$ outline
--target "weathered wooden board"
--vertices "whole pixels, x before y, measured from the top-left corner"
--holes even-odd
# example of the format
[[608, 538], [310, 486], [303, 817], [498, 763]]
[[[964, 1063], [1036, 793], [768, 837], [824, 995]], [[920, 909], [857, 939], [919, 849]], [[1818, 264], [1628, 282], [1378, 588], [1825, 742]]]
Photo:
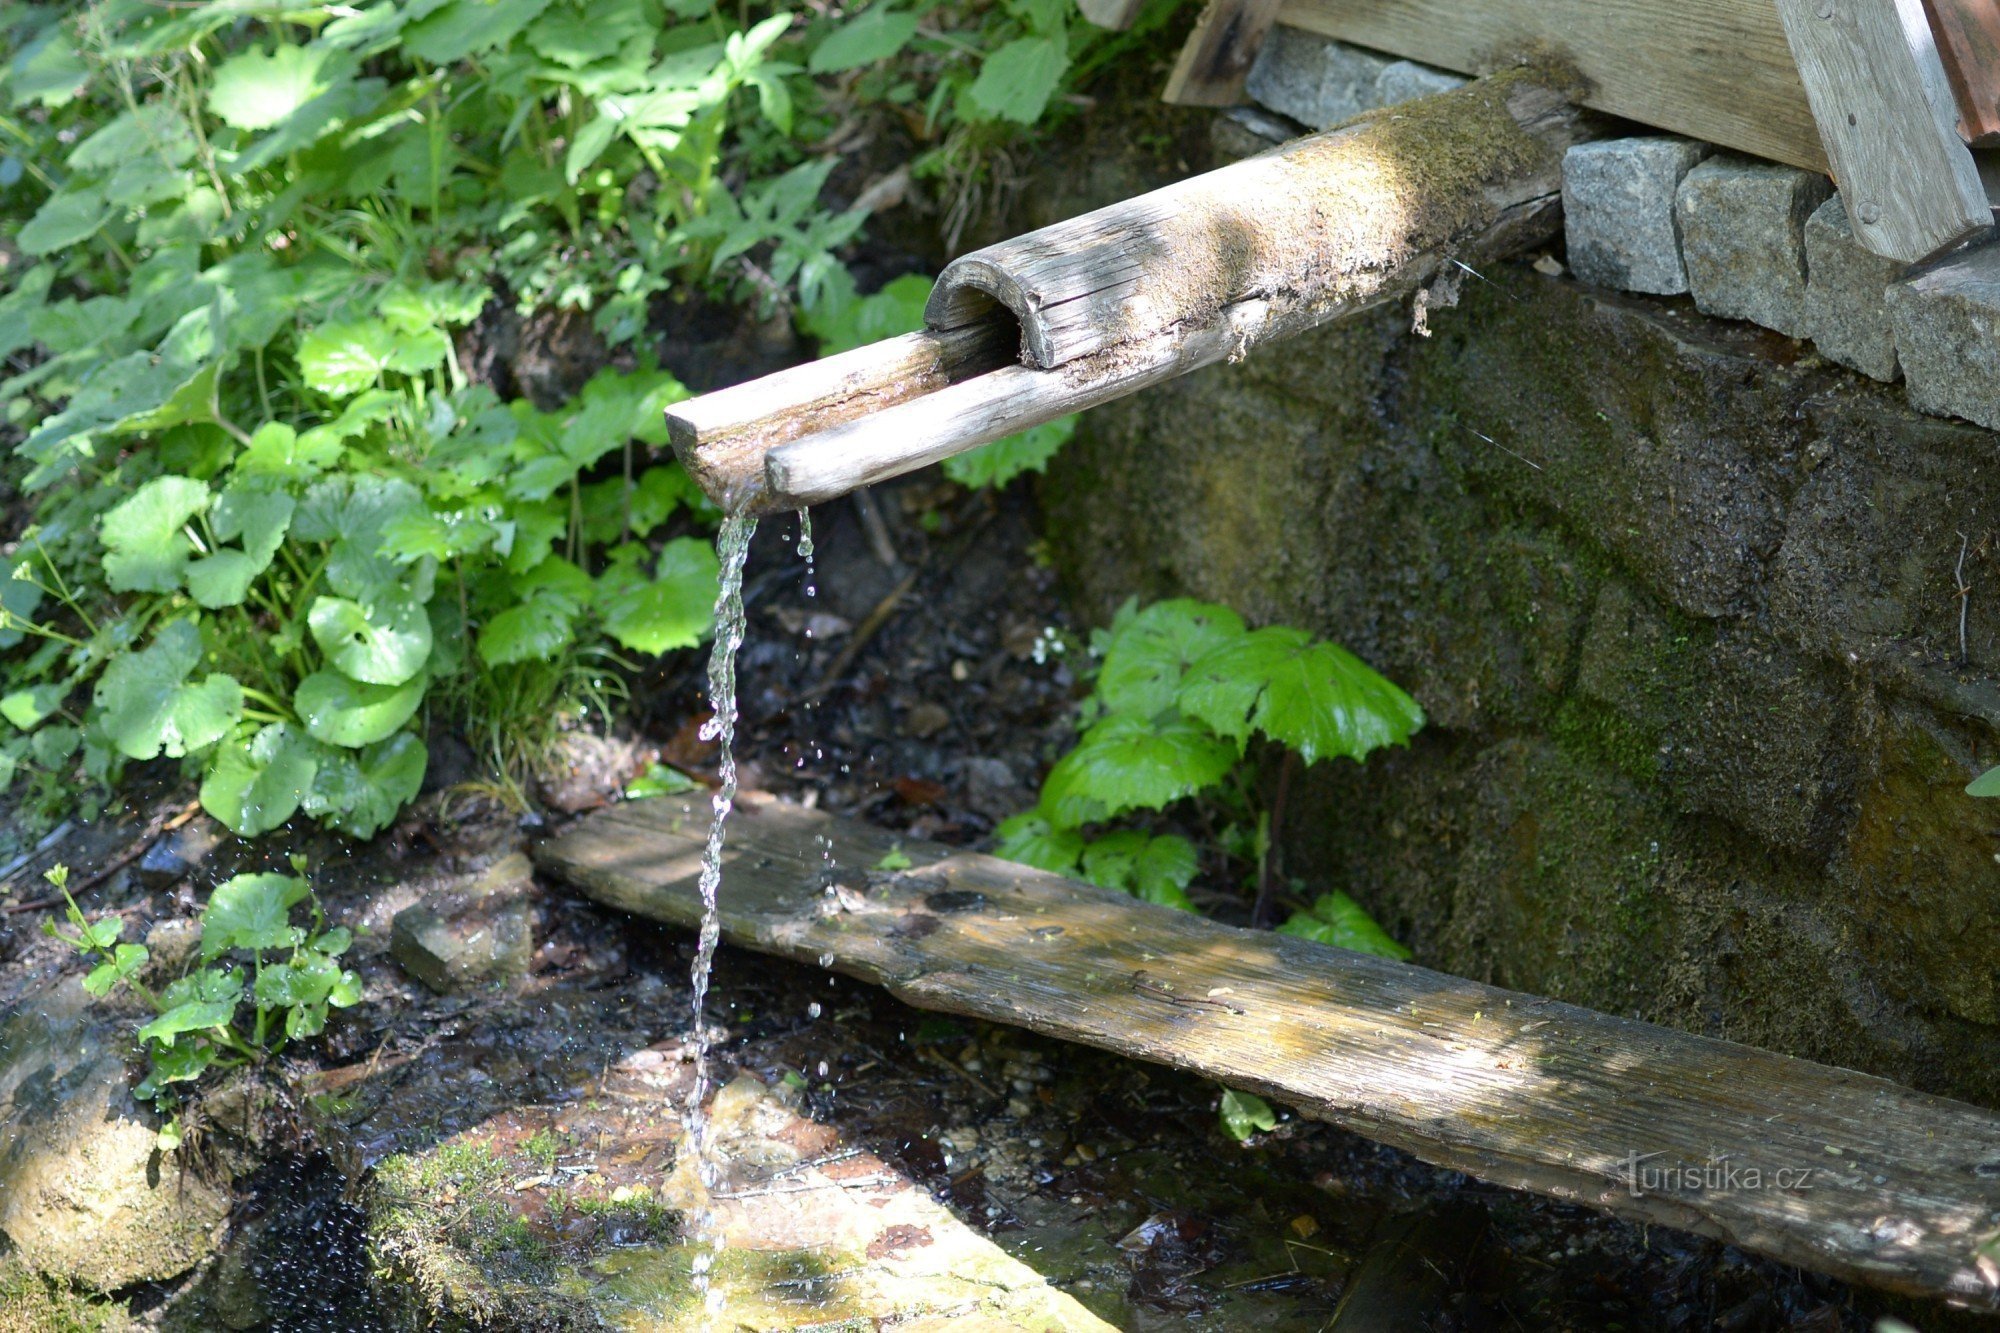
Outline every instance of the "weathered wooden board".
[[1196, 25], [1179, 54], [1161, 98], [1169, 104], [1220, 107], [1241, 103], [1250, 70], [1283, 0], [1210, 0], [1198, 17]]
[[1991, 0], [1925, 0], [1925, 8], [1937, 38], [1938, 50], [1958, 105], [1961, 134], [1976, 147], [2000, 146], [2000, 7]]
[[1828, 167], [1817, 129], [1772, 0], [1404, 0], [1287, 0], [1277, 19], [1283, 24], [1461, 72], [1478, 72], [1500, 57], [1530, 46], [1556, 51], [1571, 60], [1592, 86], [1586, 105], [1646, 124], [1815, 171]]
[[[1860, 1074], [1602, 1014], [1288, 936], [1236, 929], [985, 856], [904, 841], [911, 868], [895, 875], [871, 871], [895, 845], [888, 833], [768, 800], [741, 807], [728, 835], [721, 922], [726, 939], [878, 983], [915, 1006], [989, 1019], [1187, 1069], [1282, 1101], [1429, 1160], [1498, 1183], [1591, 1205], [1623, 1217], [1701, 1232], [1798, 1265], [1897, 1291], [2000, 1307], [2000, 1266], [1981, 1253], [2000, 1229], [2000, 1116]], [[698, 921], [697, 869], [708, 822], [704, 806], [666, 799], [614, 807], [585, 819], [535, 851], [537, 862], [611, 907], [686, 926]]]
[[1857, 239], [1878, 254], [1911, 263], [1989, 226], [1993, 217], [1971, 153], [1957, 130], [1957, 107], [1921, 0], [1777, 0], [1777, 6]]

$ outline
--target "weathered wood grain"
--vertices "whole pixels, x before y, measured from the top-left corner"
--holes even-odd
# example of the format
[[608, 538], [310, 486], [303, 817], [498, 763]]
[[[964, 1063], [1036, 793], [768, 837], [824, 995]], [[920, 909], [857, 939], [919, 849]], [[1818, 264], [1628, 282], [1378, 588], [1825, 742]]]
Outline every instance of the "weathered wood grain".
[[[1590, 1205], [1622, 1217], [1697, 1231], [1791, 1263], [1887, 1289], [1995, 1308], [2000, 1268], [1982, 1254], [2000, 1226], [2000, 1116], [1872, 1077], [1616, 1017], [1273, 933], [1235, 929], [985, 856], [903, 841], [912, 868], [893, 876], [871, 871], [895, 844], [886, 832], [771, 801], [742, 807], [728, 834], [721, 928], [731, 941], [879, 983], [915, 1006], [1001, 1022], [1199, 1072], [1492, 1182]], [[604, 904], [677, 925], [698, 921], [697, 875], [707, 812], [691, 804], [663, 799], [603, 810], [536, 848], [536, 861]]]
[[1278, 23], [1461, 72], [1481, 72], [1497, 58], [1526, 47], [1551, 50], [1570, 60], [1590, 85], [1585, 105], [1639, 122], [1812, 170], [1826, 170], [1827, 163], [1810, 109], [1771, 0], [1478, 0], [1285, 0]]
[[1014, 359], [1018, 334], [1002, 319], [940, 333], [920, 332], [886, 340], [671, 405], [665, 412], [670, 440], [684, 467], [710, 497], [727, 509], [761, 486], [764, 456], [773, 447], [812, 431], [825, 429], [1004, 366]]
[[1776, 0], [1778, 9], [1856, 237], [1873, 252], [1909, 263], [1989, 227], [1993, 217], [1971, 153], [1958, 133], [1956, 105], [1921, 0]]
[[1349, 304], [1368, 298], [1412, 263], [1468, 244], [1510, 208], [1559, 193], [1562, 152], [1589, 133], [1551, 68], [1517, 66], [1449, 92], [1421, 98], [1163, 188], [962, 256], [941, 273], [926, 309], [926, 323], [939, 330], [982, 321], [1003, 304], [1021, 324], [1024, 362], [1045, 369], [1173, 331], [1206, 329], [1233, 303], [1257, 298], [1282, 306]]
[[1974, 147], [2000, 146], [2000, 7], [1991, 0], [1925, 0], [1925, 9], [1937, 38], [1938, 50], [1957, 103], [1961, 133]]
[[1168, 104], [1218, 107], [1233, 106], [1243, 101], [1247, 79], [1264, 40], [1275, 21], [1282, 0], [1208, 0], [1180, 52], [1161, 97]]

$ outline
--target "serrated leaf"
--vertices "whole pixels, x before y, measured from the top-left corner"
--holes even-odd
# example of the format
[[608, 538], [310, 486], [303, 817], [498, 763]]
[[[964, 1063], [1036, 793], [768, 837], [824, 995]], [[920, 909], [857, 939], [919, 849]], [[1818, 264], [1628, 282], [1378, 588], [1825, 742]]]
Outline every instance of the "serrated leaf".
[[479, 631], [477, 646], [481, 660], [495, 666], [528, 661], [548, 661], [574, 640], [574, 627], [581, 608], [573, 601], [556, 597], [530, 596], [518, 604], [496, 614]]
[[356, 681], [389, 687], [402, 684], [422, 669], [432, 649], [432, 628], [425, 605], [401, 593], [378, 597], [365, 604], [348, 598], [322, 595], [314, 600], [308, 616], [308, 625], [316, 643], [334, 667]]
[[310, 896], [310, 886], [302, 877], [272, 873], [251, 873], [234, 876], [215, 889], [201, 915], [201, 954], [205, 963], [232, 949], [257, 950], [288, 948], [303, 940], [304, 930], [289, 923], [290, 909]]
[[235, 1001], [220, 1001], [212, 1002], [194, 1001], [173, 1007], [138, 1029], [136, 1036], [142, 1042], [156, 1042], [165, 1047], [173, 1047], [177, 1037], [189, 1033], [206, 1031], [226, 1026], [233, 1016], [236, 1006]]
[[339, 980], [341, 971], [334, 960], [315, 950], [305, 948], [284, 964], [267, 964], [260, 969], [253, 983], [253, 1000], [262, 1007], [323, 1006]]
[[1413, 957], [1412, 952], [1393, 938], [1347, 894], [1338, 891], [1320, 896], [1309, 911], [1296, 913], [1278, 928], [1279, 932], [1310, 939], [1326, 944], [1401, 961]]
[[1100, 886], [1128, 892], [1142, 900], [1187, 911], [1197, 910], [1184, 892], [1197, 871], [1197, 855], [1191, 843], [1176, 835], [1150, 836], [1140, 831], [1123, 830], [1095, 840], [1082, 850], [1083, 877]]
[[1040, 118], [1070, 62], [1061, 42], [1048, 37], [1021, 37], [1007, 43], [990, 54], [983, 63], [980, 74], [966, 92], [972, 105], [989, 117], [1030, 125]]
[[945, 459], [942, 468], [950, 479], [969, 488], [1001, 488], [1026, 471], [1045, 472], [1048, 463], [1075, 434], [1076, 416], [1066, 416]]
[[1269, 1132], [1277, 1127], [1276, 1111], [1265, 1100], [1254, 1094], [1225, 1089], [1221, 1099], [1219, 1113], [1222, 1128], [1229, 1137], [1239, 1142], [1246, 1141], [1258, 1132]]
[[575, 71], [618, 53], [628, 41], [648, 31], [645, 10], [627, 0], [593, 0], [581, 10], [563, 4], [548, 9], [530, 25], [526, 33], [528, 43], [539, 55]]
[[110, 588], [117, 591], [173, 592], [178, 589], [182, 573], [194, 550], [182, 528], [209, 505], [210, 491], [206, 483], [185, 477], [165, 476], [152, 479], [102, 517], [99, 536], [106, 549], [102, 562]]
[[707, 635], [712, 617], [716, 582], [720, 568], [712, 546], [697, 538], [677, 538], [665, 546], [651, 581], [630, 568], [614, 577], [615, 565], [600, 581], [598, 597], [606, 631], [622, 646], [637, 652], [654, 654], [697, 645]]
[[1059, 826], [1073, 828], [1137, 808], [1156, 809], [1215, 784], [1228, 774], [1239, 758], [1237, 745], [1182, 717], [1146, 718], [1118, 713], [1099, 721], [1084, 734], [1077, 747], [1055, 764], [1044, 784], [1043, 807]]
[[550, 5], [550, 0], [452, 0], [426, 17], [405, 27], [401, 35], [403, 51], [434, 64], [451, 64], [479, 52], [503, 46]]
[[145, 649], [116, 656], [98, 680], [93, 698], [102, 715], [98, 725], [120, 754], [144, 761], [162, 753], [177, 758], [216, 742], [233, 728], [243, 709], [241, 685], [227, 675], [212, 672], [197, 683], [189, 680], [201, 656], [200, 632], [191, 620], [181, 619], [164, 625]]
[[307, 813], [356, 838], [371, 838], [391, 821], [420, 792], [427, 765], [427, 749], [421, 737], [405, 731], [359, 751], [329, 750], [321, 756], [313, 786], [303, 802]]
[[1178, 696], [1181, 710], [1222, 734], [1243, 742], [1253, 729], [1295, 749], [1308, 764], [1333, 754], [1360, 760], [1379, 746], [1404, 743], [1424, 722], [1423, 712], [1408, 695], [1345, 650], [1290, 627], [1272, 626], [1253, 631], [1213, 649], [1191, 668]]
[[232, 741], [224, 743], [213, 758], [200, 788], [201, 805], [240, 837], [256, 836], [283, 825], [297, 810], [315, 781], [320, 748], [289, 724], [275, 723], [263, 727], [247, 743]]
[[399, 731], [420, 707], [428, 682], [422, 674], [394, 687], [357, 682], [336, 671], [322, 670], [309, 675], [299, 685], [294, 696], [294, 707], [313, 739], [348, 748], [358, 748], [382, 741]]
[[320, 45], [284, 45], [269, 53], [253, 49], [235, 53], [215, 68], [207, 100], [210, 110], [225, 123], [240, 130], [266, 130], [281, 124], [351, 71], [351, 60], [342, 52]]
[[1174, 706], [1188, 669], [1206, 654], [1241, 637], [1246, 630], [1240, 617], [1228, 607], [1189, 599], [1173, 599], [1153, 604], [1113, 625], [1097, 682], [1097, 693], [1108, 710], [1150, 717]]
[[1075, 873], [1084, 847], [1084, 838], [1073, 829], [1059, 828], [1038, 808], [1003, 820], [995, 830], [998, 841], [992, 852], [996, 856], [1057, 874]]
[[143, 968], [151, 955], [144, 945], [120, 943], [114, 946], [113, 958], [99, 965], [85, 977], [82, 984], [87, 993], [99, 997], [107, 995]]
[[816, 75], [836, 72], [887, 59], [901, 50], [916, 33], [917, 17], [911, 13], [894, 11], [886, 4], [878, 3], [859, 14], [846, 18], [813, 51], [808, 61], [808, 71]]
[[260, 427], [235, 463], [235, 471], [240, 476], [255, 476], [290, 482], [310, 480], [338, 463], [341, 452], [340, 439], [312, 432], [301, 438], [293, 426], [280, 422], [270, 422]]
[[449, 351], [449, 339], [440, 329], [425, 329], [414, 333], [401, 331], [383, 319], [367, 319], [324, 325], [306, 336], [298, 350], [299, 367], [309, 387], [335, 398], [349, 397], [375, 385], [383, 373], [421, 374], [443, 364]]
[[101, 184], [65, 189], [51, 196], [17, 234], [16, 242], [22, 251], [32, 256], [64, 252], [88, 239], [109, 222], [118, 211], [108, 200]]

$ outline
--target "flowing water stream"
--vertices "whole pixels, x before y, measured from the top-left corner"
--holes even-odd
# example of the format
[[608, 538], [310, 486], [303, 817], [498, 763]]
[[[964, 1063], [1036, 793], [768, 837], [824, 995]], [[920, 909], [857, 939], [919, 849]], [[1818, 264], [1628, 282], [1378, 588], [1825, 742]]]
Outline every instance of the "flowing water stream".
[[[699, 882], [703, 911], [692, 975], [694, 1083], [688, 1118], [689, 1141], [704, 1192], [713, 1189], [720, 1175], [707, 1150], [708, 1120], [705, 1104], [710, 1089], [709, 1036], [704, 1010], [720, 928], [718, 903], [726, 823], [738, 789], [733, 746], [737, 718], [736, 657], [746, 631], [742, 576], [757, 518], [745, 512], [726, 515], [717, 538], [720, 569], [708, 679], [712, 716], [700, 731], [701, 737], [718, 742], [718, 786], [712, 798], [712, 819], [703, 854]], [[719, 1304], [723, 1293], [710, 1290], [710, 1275], [723, 1243], [713, 1212], [705, 1201], [700, 1215], [692, 1220], [696, 1253], [692, 1263], [695, 1287], [712, 1313]]]

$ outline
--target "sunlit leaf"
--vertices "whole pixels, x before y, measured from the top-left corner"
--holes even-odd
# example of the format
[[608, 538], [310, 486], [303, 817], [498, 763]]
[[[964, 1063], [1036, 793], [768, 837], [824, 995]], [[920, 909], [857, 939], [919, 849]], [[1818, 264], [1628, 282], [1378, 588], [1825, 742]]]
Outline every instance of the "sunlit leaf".
[[1395, 940], [1347, 894], [1337, 891], [1320, 896], [1310, 910], [1296, 913], [1278, 928], [1279, 932], [1315, 940], [1322, 943], [1397, 960], [1406, 960], [1413, 956], [1411, 951]]
[[228, 125], [245, 131], [274, 128], [329, 88], [333, 82], [351, 69], [351, 61], [342, 52], [320, 45], [282, 45], [268, 53], [253, 49], [235, 53], [215, 68], [208, 96], [210, 110]]
[[106, 551], [102, 561], [110, 588], [120, 591], [175, 592], [194, 548], [182, 530], [189, 521], [208, 507], [211, 492], [205, 482], [178, 476], [161, 476], [146, 482], [139, 490], [103, 515], [99, 534]]
[[615, 567], [600, 578], [599, 602], [606, 631], [622, 646], [640, 653], [659, 654], [673, 649], [695, 646], [709, 633], [719, 566], [712, 546], [696, 538], [680, 538], [666, 544], [651, 580], [632, 567]]
[[842, 21], [813, 51], [807, 65], [812, 74], [832, 73], [887, 59], [902, 49], [915, 34], [918, 20], [914, 13], [894, 11], [889, 5], [878, 1], [873, 6]]
[[334, 667], [358, 682], [386, 686], [402, 685], [424, 667], [432, 649], [432, 627], [425, 606], [406, 594], [394, 593], [363, 603], [352, 599], [322, 595], [314, 600], [307, 619], [314, 640]]
[[207, 962], [235, 948], [251, 951], [291, 947], [303, 938], [303, 930], [289, 922], [291, 908], [310, 897], [310, 887], [303, 878], [275, 873], [248, 873], [235, 876], [215, 888], [201, 916], [201, 954]]
[[1122, 616], [1111, 630], [1098, 680], [1098, 693], [1108, 710], [1150, 717], [1173, 706], [1189, 668], [1208, 653], [1243, 636], [1243, 620], [1226, 606], [1189, 599], [1173, 599], [1154, 603], [1130, 616]]
[[1071, 874], [1076, 870], [1084, 845], [1083, 835], [1069, 828], [1058, 828], [1042, 810], [1036, 809], [1017, 814], [1001, 822], [995, 830], [998, 842], [992, 852], [996, 856], [1058, 874]]
[[1030, 125], [1040, 118], [1069, 64], [1063, 43], [1051, 37], [1021, 37], [1007, 43], [986, 57], [979, 75], [966, 93], [974, 106], [990, 117]]
[[1192, 666], [1178, 696], [1181, 709], [1223, 735], [1245, 741], [1253, 729], [1295, 749], [1308, 764], [1328, 755], [1344, 755], [1359, 760], [1380, 746], [1404, 743], [1424, 722], [1422, 710], [1404, 692], [1343, 649], [1292, 627], [1273, 626], [1252, 631], [1217, 647]]
[[422, 674], [394, 687], [357, 682], [335, 670], [314, 671], [299, 684], [294, 696], [294, 706], [312, 738], [331, 744], [356, 749], [388, 738], [402, 728], [420, 707], [428, 681]]
[[174, 758], [200, 749], [224, 737], [239, 719], [243, 706], [242, 688], [231, 676], [211, 672], [197, 681], [191, 678], [201, 657], [201, 634], [192, 620], [180, 619], [163, 626], [145, 649], [116, 656], [96, 683], [94, 698], [101, 715], [99, 727], [121, 754], [134, 759], [149, 759], [161, 753]]
[[199, 790], [204, 809], [240, 836], [253, 837], [281, 826], [294, 815], [314, 783], [321, 748], [289, 724], [275, 723], [264, 726], [247, 742], [232, 740], [223, 744], [212, 759]]
[[1237, 764], [1237, 745], [1182, 717], [1152, 719], [1117, 713], [1091, 726], [1074, 750], [1057, 762], [1045, 781], [1043, 807], [1059, 825], [1072, 828], [1137, 808], [1159, 808], [1217, 783]]
[[1254, 1094], [1225, 1089], [1219, 1107], [1220, 1122], [1225, 1134], [1239, 1142], [1246, 1141], [1258, 1132], [1269, 1132], [1277, 1127], [1276, 1111], [1265, 1100]]
[[1045, 472], [1049, 461], [1074, 435], [1076, 420], [1075, 416], [1065, 416], [943, 460], [943, 470], [950, 479], [971, 488], [999, 488], [1026, 472]]

